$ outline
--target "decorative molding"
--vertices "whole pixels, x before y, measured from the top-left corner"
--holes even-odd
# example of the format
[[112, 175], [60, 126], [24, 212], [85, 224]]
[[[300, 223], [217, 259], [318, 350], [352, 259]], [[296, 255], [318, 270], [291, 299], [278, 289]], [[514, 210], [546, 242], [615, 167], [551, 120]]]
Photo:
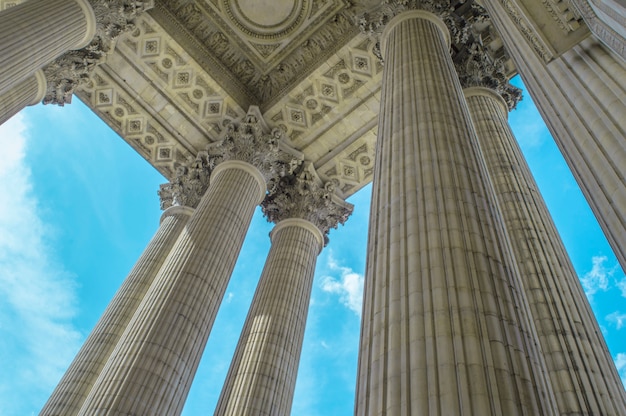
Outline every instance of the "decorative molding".
[[294, 170], [303, 160], [303, 155], [290, 147], [284, 142], [282, 130], [276, 128], [270, 131], [259, 111], [258, 107], [251, 106], [246, 116], [227, 123], [220, 140], [207, 146], [206, 153], [215, 165], [227, 160], [236, 160], [245, 162], [257, 168], [265, 179], [270, 190], [274, 187], [281, 177], [292, 174]]
[[331, 228], [336, 228], [340, 224], [344, 224], [352, 212], [354, 207], [339, 198], [335, 193], [335, 188], [332, 182], [322, 183], [310, 162], [304, 162], [292, 173], [281, 177], [274, 189], [267, 195], [261, 205], [263, 211], [268, 220], [277, 224], [284, 220], [295, 218], [307, 220], [315, 225], [324, 235], [325, 243], [328, 242], [327, 234]]
[[328, 62], [325, 70], [318, 70], [312, 78], [302, 83], [266, 114], [266, 118], [283, 131], [290, 142], [299, 148], [305, 143], [305, 139], [318, 129], [328, 124], [330, 118], [336, 116], [345, 108], [351, 108], [351, 103], [360, 99], [359, 92], [365, 91], [379, 90], [380, 86], [380, 77], [382, 70], [373, 51], [374, 44], [372, 39], [357, 39], [339, 53], [337, 59]]
[[304, 0], [296, 3], [301, 6], [298, 15], [302, 22], [291, 29], [288, 34], [267, 38], [242, 29], [235, 19], [221, 1], [214, 3], [202, 1], [190, 2], [182, 0], [172, 0], [165, 5], [158, 2], [157, 7], [159, 13], [155, 14], [160, 24], [184, 34], [187, 41], [184, 46], [198, 59], [208, 55], [219, 63], [215, 68], [227, 74], [217, 76], [245, 88], [248, 96], [253, 97], [253, 101], [266, 107], [277, 101], [288, 89], [315, 69], [317, 63], [322, 62], [356, 35], [357, 31], [353, 24], [354, 17], [350, 3], [346, 0]]
[[196, 208], [209, 185], [209, 181], [211, 173], [215, 166], [215, 160], [205, 152], [199, 152], [195, 159], [189, 157], [185, 163], [181, 164], [177, 167], [175, 176], [170, 182], [160, 185], [158, 192], [161, 210], [165, 210], [173, 206], [184, 206], [192, 208]]
[[374, 126], [361, 137], [352, 144], [336, 155], [332, 159], [318, 167], [317, 171], [322, 180], [330, 182], [334, 185], [337, 193], [344, 198], [356, 192], [368, 183], [372, 181], [374, 172], [375, 149], [377, 126]]
[[5, 10], [11, 7], [13, 7], [24, 2], [25, 0], [0, 0], [0, 11]]
[[132, 96], [117, 84], [108, 74], [105, 70], [106, 64], [95, 68], [88, 79], [83, 83], [77, 91], [77, 95], [115, 131], [139, 153], [167, 178], [174, 178], [177, 164], [186, 160], [189, 153], [182, 145], [177, 138], [173, 135], [140, 106], [136, 103], [136, 98]]
[[48, 82], [47, 92], [43, 100], [43, 104], [56, 104], [62, 106], [71, 102], [71, 98], [76, 88], [87, 79], [96, 66], [106, 61], [107, 55], [114, 49], [116, 41], [120, 35], [135, 28], [135, 20], [137, 16], [154, 6], [154, 0], [139, 1], [135, 0], [89, 0], [96, 18], [96, 34], [89, 44], [82, 49], [69, 51], [58, 58], [44, 68], [44, 73]]
[[483, 45], [479, 37], [473, 38], [465, 44], [464, 54], [457, 54], [454, 60], [460, 82], [463, 88], [476, 87], [485, 87], [493, 90], [503, 98], [507, 104], [509, 110], [513, 110], [522, 98], [522, 91], [509, 83], [504, 63], [507, 58], [502, 59], [494, 59], [490, 50]]
[[[614, 52], [626, 60], [626, 39], [617, 32], [599, 18], [589, 2], [593, 2], [596, 7], [600, 7], [601, 3], [594, 0], [571, 0], [573, 7], [582, 15], [583, 19], [591, 31], [598, 39], [609, 47]], [[618, 21], [622, 20], [626, 26], [626, 17], [615, 15], [615, 19]], [[602, 11], [608, 12], [603, 6]], [[612, 15], [615, 13], [608, 13]]]
[[[384, 0], [382, 6], [373, 14], [366, 13], [360, 16], [358, 22], [360, 31], [370, 37], [374, 38], [376, 41], [375, 53], [379, 60], [383, 62], [380, 40], [384, 30], [388, 23], [397, 16], [405, 12], [412, 11], [423, 11], [431, 13], [440, 18], [447, 28], [450, 36], [449, 40], [452, 45], [463, 44], [469, 39], [472, 27], [465, 10], [457, 11], [450, 1], [446, 0]], [[474, 12], [470, 7], [470, 13]], [[434, 18], [432, 22], [437, 23]]]
[[532, 24], [528, 18], [516, 4], [514, 1], [508, 0], [500, 0], [500, 2], [508, 14], [515, 23], [522, 36], [526, 38], [530, 45], [541, 59], [546, 63], [548, 63], [552, 60], [554, 56], [549, 47], [535, 31]]
[[571, 5], [571, 0], [540, 0], [546, 10], [562, 31], [567, 34], [576, 30], [580, 27], [581, 17], [579, 13]]

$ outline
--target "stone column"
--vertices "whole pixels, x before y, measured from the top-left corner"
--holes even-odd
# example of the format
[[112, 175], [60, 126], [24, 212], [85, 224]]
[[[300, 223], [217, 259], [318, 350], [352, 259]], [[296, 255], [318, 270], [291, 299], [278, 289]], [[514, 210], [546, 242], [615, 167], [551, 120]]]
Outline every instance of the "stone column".
[[37, 1], [27, 1], [21, 4], [10, 8], [0, 13], [0, 68], [0, 93], [5, 93], [33, 74], [51, 61], [69, 50], [81, 48], [89, 44], [96, 32], [96, 18], [93, 10], [88, 0], [39, 0]]
[[502, 0], [484, 0], [484, 5], [507, 50], [510, 54], [526, 86], [588, 202], [623, 269], [626, 269], [626, 178], [623, 168], [626, 164], [626, 147], [623, 142], [626, 135], [626, 63], [591, 36], [557, 58], [536, 43], [537, 38], [524, 23], [521, 10], [517, 9], [513, 2]]
[[533, 178], [508, 125], [506, 103], [492, 90], [481, 87], [471, 87], [464, 90], [482, 149], [495, 189], [520, 270], [549, 374], [560, 414], [626, 414], [626, 396], [620, 379], [579, 281]]
[[330, 185], [323, 187], [312, 166], [308, 164], [294, 177], [285, 177], [274, 191], [268, 195], [262, 205], [265, 214], [270, 221], [277, 223], [271, 233], [272, 245], [219, 400], [215, 415], [286, 415], [290, 414], [317, 256], [325, 244], [326, 236], [330, 228], [345, 222], [353, 207], [335, 196]]
[[40, 102], [44, 97], [46, 90], [46, 80], [43, 71], [39, 70], [29, 77], [19, 83], [14, 87], [0, 95], [0, 125], [2, 124], [20, 111], [25, 107], [29, 105], [34, 105]]
[[[421, 10], [401, 11], [415, 2], [393, 2], [394, 10], [383, 10], [381, 24], [388, 21], [380, 40], [384, 65], [381, 105], [371, 212], [357, 387], [356, 415], [556, 415], [556, 408], [545, 373], [545, 365], [535, 344], [536, 335], [528, 314], [528, 306], [495, 203], [495, 197], [486, 176], [461, 88], [449, 53], [450, 35], [442, 20], [434, 14]], [[365, 21], [362, 27], [377, 31], [378, 24]], [[448, 14], [446, 21], [453, 23], [457, 18]]]
[[80, 415], [106, 414], [171, 415], [180, 414], [225, 290], [240, 250], [255, 208], [265, 197], [267, 181], [281, 170], [281, 158], [290, 159], [280, 149], [276, 135], [265, 133], [257, 108], [242, 121], [231, 123], [222, 141], [211, 147], [206, 155], [211, 164], [217, 164], [211, 175], [210, 184], [189, 222], [183, 230], [105, 366], [80, 411]]
[[560, 414], [567, 415], [626, 414], [626, 394], [583, 290], [526, 162], [507, 122], [508, 110], [514, 107], [521, 92], [507, 82], [504, 71], [479, 44], [475, 44], [465, 61], [457, 66], [468, 105], [488, 171], [491, 178], [519, 268], [542, 349]]
[[199, 158], [179, 167], [175, 178], [169, 183], [162, 185], [159, 191], [161, 199], [161, 207], [164, 211], [159, 229], [111, 302], [47, 402], [39, 415], [76, 415], [144, 297], [155, 277], [207, 188], [210, 171], [207, 158]]

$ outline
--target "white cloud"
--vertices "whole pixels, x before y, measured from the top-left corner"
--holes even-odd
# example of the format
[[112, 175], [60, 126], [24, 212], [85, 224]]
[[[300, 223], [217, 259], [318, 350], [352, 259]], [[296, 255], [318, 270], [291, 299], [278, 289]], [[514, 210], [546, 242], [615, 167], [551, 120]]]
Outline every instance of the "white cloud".
[[583, 276], [580, 280], [586, 295], [591, 301], [593, 295], [599, 291], [607, 291], [609, 287], [609, 279], [612, 275], [615, 269], [609, 269], [605, 266], [605, 262], [608, 260], [606, 256], [594, 256], [592, 259], [592, 269]]
[[30, 169], [25, 162], [27, 140], [25, 136], [26, 126], [23, 117], [19, 114], [0, 127], [0, 192], [3, 202], [0, 206], [0, 367], [4, 368], [0, 379], [0, 402], [7, 404], [13, 403], [14, 408], [3, 408], [4, 414], [25, 414], [25, 409], [16, 409], [15, 397], [29, 397], [32, 406], [38, 406], [43, 397], [56, 383], [79, 345], [81, 335], [72, 325], [71, 320], [76, 314], [75, 282], [55, 260], [53, 243], [48, 236], [53, 233], [40, 218], [41, 204], [34, 195]]
[[340, 277], [336, 278], [329, 276], [322, 277], [322, 289], [326, 292], [339, 295], [340, 302], [359, 316], [361, 315], [363, 292], [364, 276], [354, 272], [351, 268], [340, 266], [332, 256], [331, 254], [328, 261], [328, 268], [332, 271], [336, 271], [340, 272]]
[[615, 325], [617, 329], [621, 329], [622, 327], [626, 326], [626, 314], [616, 311], [606, 316], [605, 319], [609, 322], [615, 324]]
[[618, 353], [614, 360], [617, 370], [625, 387], [626, 387], [626, 353]]
[[626, 278], [624, 278], [619, 281], [618, 281], [616, 285], [621, 292], [621, 296], [626, 298]]

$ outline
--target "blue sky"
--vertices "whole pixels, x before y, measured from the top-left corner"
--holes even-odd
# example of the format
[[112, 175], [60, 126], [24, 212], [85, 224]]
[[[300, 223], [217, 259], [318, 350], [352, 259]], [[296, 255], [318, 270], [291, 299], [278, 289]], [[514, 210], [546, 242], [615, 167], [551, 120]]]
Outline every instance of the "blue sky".
[[[156, 189], [165, 179], [78, 100], [64, 108], [38, 105], [24, 110], [0, 128], [0, 295], [0, 415], [12, 416], [36, 414], [158, 226], [160, 214]], [[296, 415], [351, 415], [353, 406], [368, 215], [371, 187], [367, 187], [350, 199], [356, 210], [344, 227], [330, 232], [330, 243], [319, 257], [292, 414]], [[547, 202], [624, 379], [626, 375], [626, 280], [590, 211], [528, 96], [510, 116], [510, 121]], [[215, 324], [183, 415], [192, 416], [212, 413], [269, 248], [270, 225], [257, 211]]]

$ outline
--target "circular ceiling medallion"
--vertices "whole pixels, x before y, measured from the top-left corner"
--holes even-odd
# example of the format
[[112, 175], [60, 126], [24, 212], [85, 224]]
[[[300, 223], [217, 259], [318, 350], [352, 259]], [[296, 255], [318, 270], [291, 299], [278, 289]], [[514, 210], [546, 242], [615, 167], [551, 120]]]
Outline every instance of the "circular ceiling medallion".
[[306, 18], [309, 11], [310, 0], [222, 0], [222, 7], [230, 19], [236, 26], [240, 30], [251, 37], [259, 39], [278, 39], [287, 36], [302, 24]]

